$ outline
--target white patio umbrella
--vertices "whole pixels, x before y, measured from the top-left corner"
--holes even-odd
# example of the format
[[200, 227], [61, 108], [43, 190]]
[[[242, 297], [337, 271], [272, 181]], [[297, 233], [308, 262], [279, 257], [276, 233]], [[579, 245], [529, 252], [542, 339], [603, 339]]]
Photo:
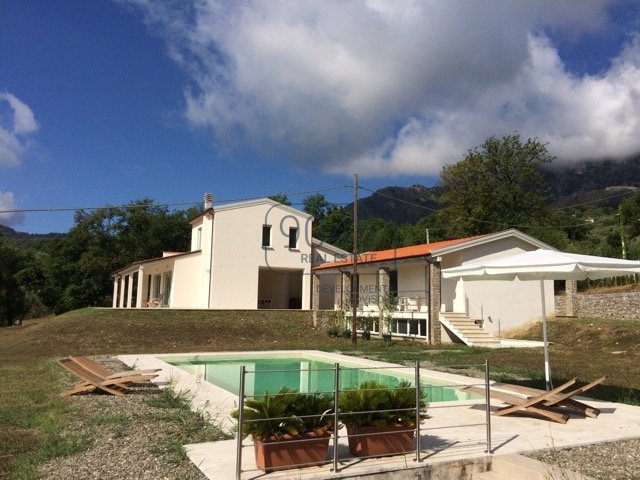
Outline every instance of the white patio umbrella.
[[545, 249], [524, 252], [489, 261], [469, 264], [442, 270], [442, 278], [461, 278], [465, 280], [540, 280], [540, 285], [542, 308], [545, 375], [547, 390], [552, 389], [547, 336], [547, 329], [544, 287], [544, 280], [573, 280], [596, 279], [640, 273], [640, 261], [634, 261], [603, 257], [567, 253]]

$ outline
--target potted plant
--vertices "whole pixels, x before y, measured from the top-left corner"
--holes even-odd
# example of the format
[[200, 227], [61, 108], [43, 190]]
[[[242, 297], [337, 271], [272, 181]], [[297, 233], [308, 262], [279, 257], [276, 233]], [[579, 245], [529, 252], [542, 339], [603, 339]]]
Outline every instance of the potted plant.
[[[345, 390], [340, 394], [339, 401], [342, 423], [346, 425], [350, 452], [356, 456], [378, 456], [405, 453], [413, 450], [414, 431], [416, 426], [416, 407], [415, 388], [407, 381], [403, 381], [393, 388], [376, 381], [366, 381], [357, 388]], [[424, 393], [420, 395], [420, 419], [426, 419], [426, 405]]]
[[[333, 400], [331, 395], [316, 393], [304, 394], [284, 387], [275, 395], [266, 394], [245, 401], [243, 412], [243, 422], [241, 435], [245, 437], [251, 435], [254, 445], [256, 467], [266, 472], [318, 465], [327, 463], [328, 444], [333, 431]], [[231, 415], [234, 419], [239, 419], [239, 411], [235, 410]]]

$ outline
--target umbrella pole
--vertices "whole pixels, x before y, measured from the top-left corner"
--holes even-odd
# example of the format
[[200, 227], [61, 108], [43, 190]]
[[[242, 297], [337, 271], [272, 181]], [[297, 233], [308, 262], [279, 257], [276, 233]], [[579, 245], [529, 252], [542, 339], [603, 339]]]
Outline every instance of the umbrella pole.
[[549, 357], [548, 344], [547, 329], [546, 308], [545, 301], [544, 280], [540, 280], [542, 315], [543, 340], [544, 348], [545, 378], [547, 392], [553, 388], [551, 378], [550, 364]]

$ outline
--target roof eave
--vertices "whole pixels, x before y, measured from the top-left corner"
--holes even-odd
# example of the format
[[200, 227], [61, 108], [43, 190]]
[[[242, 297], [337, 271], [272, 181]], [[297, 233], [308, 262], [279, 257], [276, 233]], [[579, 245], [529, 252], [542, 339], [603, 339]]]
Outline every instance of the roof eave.
[[431, 258], [445, 255], [491, 242], [514, 236], [539, 248], [548, 249], [557, 251], [557, 249], [516, 229], [509, 229], [495, 233], [483, 235], [457, 244], [432, 250], [430, 253]]

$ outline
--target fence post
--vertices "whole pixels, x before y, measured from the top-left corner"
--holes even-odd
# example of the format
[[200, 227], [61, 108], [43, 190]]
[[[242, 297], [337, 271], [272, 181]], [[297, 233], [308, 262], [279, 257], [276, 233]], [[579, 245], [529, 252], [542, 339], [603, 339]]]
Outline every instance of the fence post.
[[333, 456], [333, 466], [332, 470], [334, 474], [338, 472], [338, 449], [339, 431], [338, 427], [339, 419], [339, 400], [340, 378], [340, 371], [339, 364], [335, 362], [334, 369], [334, 423]]
[[238, 409], [238, 422], [237, 443], [236, 466], [236, 480], [241, 480], [242, 466], [242, 451], [243, 429], [243, 412], [245, 392], [245, 366], [241, 364], [240, 371], [240, 375], [238, 399], [239, 408]]
[[415, 390], [416, 412], [416, 455], [415, 462], [421, 462], [420, 454], [421, 452], [421, 435], [420, 431], [421, 411], [420, 405], [421, 397], [420, 374], [420, 368], [419, 361], [416, 361], [415, 366]]
[[490, 395], [489, 372], [489, 361], [485, 359], [485, 370], [484, 374], [485, 378], [485, 391], [486, 413], [486, 440], [487, 446], [486, 453], [490, 454], [492, 453], [491, 436], [491, 426], [490, 403]]

